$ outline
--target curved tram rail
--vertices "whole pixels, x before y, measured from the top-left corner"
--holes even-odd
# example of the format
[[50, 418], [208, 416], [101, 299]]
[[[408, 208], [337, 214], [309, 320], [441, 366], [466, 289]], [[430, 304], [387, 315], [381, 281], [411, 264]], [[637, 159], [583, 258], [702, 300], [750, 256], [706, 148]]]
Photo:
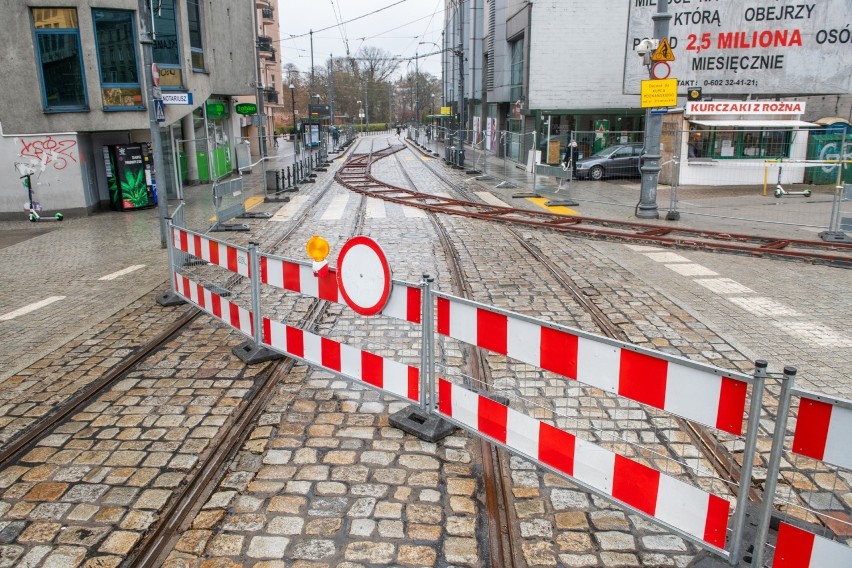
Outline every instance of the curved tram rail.
[[407, 146], [397, 145], [370, 155], [355, 156], [346, 161], [335, 174], [336, 181], [351, 190], [389, 201], [435, 212], [558, 230], [578, 235], [611, 240], [640, 242], [645, 244], [715, 252], [724, 252], [808, 262], [848, 268], [852, 268], [852, 244], [801, 240], [668, 227], [642, 223], [618, 221], [579, 216], [568, 216], [545, 212], [505, 207], [432, 195], [391, 185], [378, 180], [370, 174], [371, 163], [401, 150]]

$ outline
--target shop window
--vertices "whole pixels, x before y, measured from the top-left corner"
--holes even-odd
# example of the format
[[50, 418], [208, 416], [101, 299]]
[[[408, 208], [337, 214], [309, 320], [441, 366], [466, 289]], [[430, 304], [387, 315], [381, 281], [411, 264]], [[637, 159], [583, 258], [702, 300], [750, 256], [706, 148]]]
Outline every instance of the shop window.
[[134, 13], [130, 11], [96, 9], [92, 10], [100, 76], [103, 105], [105, 110], [119, 110], [144, 109], [135, 44]]
[[789, 157], [791, 137], [790, 131], [778, 129], [737, 130], [722, 130], [713, 128], [692, 129], [689, 134], [688, 147], [688, 158], [738, 159], [773, 159]]
[[202, 72], [206, 69], [205, 65], [202, 38], [202, 24], [199, 0], [188, 0], [187, 4], [189, 35], [190, 39], [191, 59], [191, 64], [193, 71], [198, 71]]
[[510, 79], [510, 100], [514, 102], [521, 99], [523, 95], [523, 73], [524, 51], [524, 40], [522, 39], [512, 42], [510, 46], [511, 54]]
[[179, 89], [183, 87], [180, 59], [179, 39], [175, 0], [160, 0], [159, 5], [159, 12], [155, 12], [153, 20], [155, 36], [153, 47], [153, 61], [158, 64], [160, 72], [160, 86], [164, 89]]
[[76, 8], [33, 8], [32, 13], [36, 48], [44, 109], [49, 112], [88, 111], [87, 97]]

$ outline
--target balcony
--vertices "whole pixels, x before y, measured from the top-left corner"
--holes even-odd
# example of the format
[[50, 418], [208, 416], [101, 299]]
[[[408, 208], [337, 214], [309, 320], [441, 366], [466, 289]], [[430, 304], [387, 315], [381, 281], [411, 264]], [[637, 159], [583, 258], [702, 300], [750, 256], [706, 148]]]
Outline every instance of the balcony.
[[278, 104], [279, 100], [278, 94], [276, 90], [271, 88], [266, 88], [263, 90], [264, 94], [264, 99], [266, 103]]
[[260, 51], [270, 52], [274, 50], [272, 46], [272, 38], [269, 36], [259, 35], [257, 38], [257, 46]]
[[260, 56], [262, 57], [268, 62], [275, 62], [276, 60], [276, 50], [273, 48], [268, 49], [265, 53]]
[[270, 6], [261, 10], [262, 19], [264, 20], [264, 23], [273, 23], [274, 19], [274, 11]]

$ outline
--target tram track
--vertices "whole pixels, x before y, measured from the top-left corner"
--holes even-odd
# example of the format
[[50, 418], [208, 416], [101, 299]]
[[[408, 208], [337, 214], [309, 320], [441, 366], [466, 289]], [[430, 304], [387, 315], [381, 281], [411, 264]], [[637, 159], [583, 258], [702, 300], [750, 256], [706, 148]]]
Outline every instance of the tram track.
[[[155, 522], [129, 551], [120, 566], [145, 567], [160, 566], [172, 548], [181, 529], [199, 510], [224, 475], [228, 462], [246, 440], [260, 414], [275, 395], [280, 379], [288, 374], [296, 363], [293, 359], [286, 358], [266, 363], [256, 375], [259, 383], [219, 431], [206, 451], [207, 458], [199, 461], [180, 485], [180, 491], [171, 496]], [[24, 434], [13, 439], [0, 450], [0, 472], [18, 463], [25, 453], [70, 418], [97, 400], [113, 386], [130, 376], [154, 354], [169, 348], [169, 344], [191, 329], [191, 325], [203, 312], [193, 306], [166, 329], [112, 367], [101, 377], [87, 385], [52, 411], [44, 418], [29, 426]], [[315, 192], [314, 199], [295, 216], [287, 230], [273, 241], [264, 243], [264, 247], [273, 251], [292, 236], [307, 220], [323, 198], [325, 191], [334, 181], [330, 178], [319, 191]], [[314, 299], [297, 325], [301, 327], [313, 327], [324, 317], [329, 303], [323, 300]], [[362, 197], [350, 235], [360, 234], [365, 218], [365, 199]], [[244, 279], [230, 277], [227, 283], [232, 287], [240, 286]], [[206, 264], [192, 263], [193, 267]]]
[[[515, 557], [518, 547], [512, 537], [513, 520], [509, 518], [512, 500], [505, 477], [505, 451], [481, 440], [485, 499], [489, 522], [488, 532], [492, 565], [509, 567], [522, 564]], [[629, 342], [627, 334], [609, 319], [603, 311], [574, 281], [564, 270], [540, 249], [521, 235], [515, 227], [509, 225], [506, 230], [519, 245], [548, 271], [558, 283], [590, 317], [602, 335], [617, 340]], [[740, 468], [734, 457], [708, 429], [676, 416], [675, 422], [711, 466], [720, 480], [730, 487], [738, 487], [740, 482]], [[448, 259], [454, 289], [465, 297], [473, 297], [473, 290], [464, 277], [459, 256], [446, 229], [435, 211], [425, 206]], [[461, 194], [462, 199], [446, 198], [411, 190], [411, 194], [420, 203], [429, 203], [433, 200], [456, 203], [475, 203], [479, 198], [452, 183], [427, 163], [423, 163], [425, 167], [439, 180], [451, 190]], [[471, 375], [487, 391], [493, 383], [488, 362], [484, 351], [475, 347], [467, 347], [470, 355], [467, 359]], [[362, 187], [375, 187], [378, 194], [372, 193], [375, 198], [390, 194], [399, 199], [395, 192], [398, 188], [377, 180], [369, 174], [369, 163], [365, 172], [358, 172]], [[401, 172], [412, 189], [417, 187], [403, 165], [396, 151], [389, 150], [386, 155], [393, 155]], [[678, 456], [664, 439], [659, 441], [668, 451], [668, 458], [679, 462]], [[759, 502], [761, 493], [754, 487], [749, 487], [749, 497], [754, 502]]]
[[[354, 191], [369, 192], [379, 198], [402, 204], [447, 214], [549, 229], [589, 238], [712, 252], [730, 253], [827, 265], [844, 268], [852, 268], [852, 244], [792, 239], [710, 231], [579, 216], [568, 216], [548, 212], [493, 205], [469, 200], [440, 197], [417, 191], [384, 184], [367, 176], [347, 178], [343, 167], [337, 174], [339, 182]], [[406, 146], [420, 155], [433, 158], [409, 142]]]

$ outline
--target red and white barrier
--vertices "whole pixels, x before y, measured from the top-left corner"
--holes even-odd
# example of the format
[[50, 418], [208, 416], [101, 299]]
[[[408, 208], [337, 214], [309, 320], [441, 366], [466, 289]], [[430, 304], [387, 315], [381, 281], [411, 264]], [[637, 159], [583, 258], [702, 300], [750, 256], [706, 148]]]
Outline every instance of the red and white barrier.
[[849, 408], [814, 399], [803, 395], [800, 400], [799, 409], [792, 448], [793, 452], [830, 463], [848, 469], [852, 469], [852, 421], [852, 412]]
[[176, 249], [202, 259], [212, 264], [220, 266], [245, 277], [250, 277], [249, 257], [247, 252], [235, 247], [177, 227], [173, 227], [173, 244]]
[[345, 376], [371, 385], [394, 395], [414, 401], [419, 401], [419, 369], [341, 343], [267, 318], [263, 318], [263, 342], [277, 351], [302, 359], [309, 363], [328, 369]]
[[225, 299], [182, 275], [175, 273], [175, 288], [178, 293], [210, 314], [226, 323], [249, 337], [253, 336], [253, 315], [251, 311]]
[[472, 430], [503, 444], [535, 461], [540, 462], [692, 536], [719, 548], [724, 548], [730, 503], [725, 500], [595, 444], [578, 438], [573, 435], [443, 379], [439, 379], [439, 412]]
[[849, 568], [852, 564], [852, 548], [838, 542], [830, 540], [781, 521], [778, 533], [772, 568]]
[[[345, 303], [338, 287], [337, 274], [333, 268], [328, 273], [320, 277], [316, 276], [308, 263], [299, 263], [261, 255], [260, 260], [261, 281], [265, 284], [320, 299], [338, 303]], [[382, 311], [381, 315], [419, 324], [421, 320], [421, 291], [419, 287], [393, 283], [389, 300]]]
[[745, 404], [748, 382], [725, 375], [726, 371], [704, 369], [638, 348], [587, 334], [577, 334], [539, 324], [513, 314], [471, 305], [455, 299], [439, 297], [437, 303], [437, 329], [439, 333], [590, 385], [736, 435], [742, 434]]

